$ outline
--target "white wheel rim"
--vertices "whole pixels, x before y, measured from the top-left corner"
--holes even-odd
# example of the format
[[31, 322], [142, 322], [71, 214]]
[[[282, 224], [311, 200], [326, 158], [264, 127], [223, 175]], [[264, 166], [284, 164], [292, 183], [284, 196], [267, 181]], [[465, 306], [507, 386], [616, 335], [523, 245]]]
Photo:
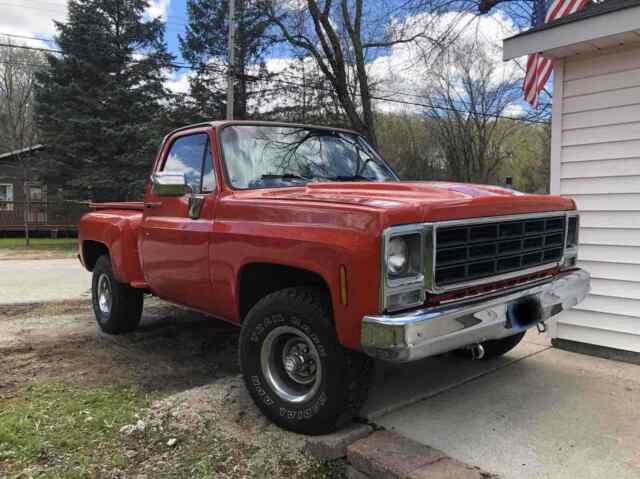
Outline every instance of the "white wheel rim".
[[111, 283], [109, 278], [107, 274], [104, 273], [100, 275], [98, 280], [97, 289], [98, 304], [100, 311], [104, 314], [109, 315], [112, 305], [112, 294]]

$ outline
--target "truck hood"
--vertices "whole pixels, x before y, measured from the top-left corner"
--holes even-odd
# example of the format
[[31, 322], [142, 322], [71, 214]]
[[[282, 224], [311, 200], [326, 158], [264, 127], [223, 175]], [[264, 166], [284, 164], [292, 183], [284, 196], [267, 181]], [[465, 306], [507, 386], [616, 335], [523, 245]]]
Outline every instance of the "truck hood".
[[237, 197], [257, 199], [264, 201], [274, 200], [283, 201], [333, 203], [344, 204], [376, 209], [380, 211], [386, 225], [506, 215], [567, 210], [576, 209], [573, 200], [556, 196], [525, 194], [514, 190], [493, 186], [448, 182], [332, 182], [330, 183], [310, 183], [304, 187], [284, 188], [276, 188], [236, 191]]

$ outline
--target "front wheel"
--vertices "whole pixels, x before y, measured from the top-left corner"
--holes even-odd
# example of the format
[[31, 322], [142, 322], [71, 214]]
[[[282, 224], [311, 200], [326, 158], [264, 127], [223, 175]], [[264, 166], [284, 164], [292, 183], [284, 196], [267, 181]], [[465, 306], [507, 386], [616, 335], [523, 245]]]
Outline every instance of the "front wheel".
[[143, 292], [128, 285], [119, 282], [114, 278], [109, 256], [103, 255], [97, 261], [93, 270], [92, 287], [92, 302], [96, 320], [101, 330], [110, 334], [120, 334], [135, 330], [140, 322], [143, 306]]
[[244, 321], [240, 337], [240, 361], [245, 384], [254, 401], [264, 414], [281, 427], [300, 433], [311, 434], [322, 434], [332, 432], [349, 422], [358, 411], [366, 398], [371, 376], [371, 359], [360, 353], [347, 350], [339, 343], [331, 316], [330, 301], [321, 289], [300, 287], [282, 290], [266, 296], [253, 307]]

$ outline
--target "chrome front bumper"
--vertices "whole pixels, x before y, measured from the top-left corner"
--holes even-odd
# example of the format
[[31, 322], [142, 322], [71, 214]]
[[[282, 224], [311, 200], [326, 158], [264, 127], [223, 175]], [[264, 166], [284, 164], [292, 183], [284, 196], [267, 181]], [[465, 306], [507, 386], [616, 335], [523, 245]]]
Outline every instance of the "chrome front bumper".
[[[558, 275], [552, 279], [490, 295], [430, 308], [412, 310], [392, 315], [368, 316], [363, 317], [361, 344], [364, 351], [371, 356], [394, 362], [409, 362], [493, 339], [497, 339], [516, 334], [576, 305], [584, 299], [590, 290], [590, 274], [583, 270], [577, 269]], [[524, 326], [517, 324], [513, 317], [514, 306], [525, 300], [537, 300], [539, 319]]]

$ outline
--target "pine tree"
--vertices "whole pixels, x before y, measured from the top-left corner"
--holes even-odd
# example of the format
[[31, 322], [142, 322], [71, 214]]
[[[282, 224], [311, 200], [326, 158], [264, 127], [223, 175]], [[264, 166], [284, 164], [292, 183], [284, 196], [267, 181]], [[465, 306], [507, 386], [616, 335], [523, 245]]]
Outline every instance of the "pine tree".
[[56, 22], [57, 41], [61, 54], [48, 55], [48, 68], [39, 73], [36, 94], [36, 113], [43, 143], [47, 145], [49, 175], [65, 180], [65, 194], [79, 198], [91, 197], [95, 200], [119, 200], [140, 198], [155, 153], [164, 132], [157, 126], [163, 115], [164, 75], [172, 60], [164, 45], [164, 25], [159, 19], [144, 20], [144, 11], [147, 6], [147, 0], [69, 0], [67, 23]]
[[[226, 105], [226, 73], [228, 66], [228, 0], [187, 0], [187, 10], [189, 22], [184, 36], [180, 38], [181, 51], [184, 58], [198, 68], [190, 81], [190, 93], [202, 110], [202, 115], [210, 119], [223, 118]], [[266, 49], [270, 46], [272, 40], [267, 34], [269, 23], [263, 2], [252, 0], [236, 0], [236, 75], [234, 117], [242, 119], [248, 116], [248, 100], [252, 96], [251, 85], [254, 80], [251, 74], [258, 66]]]

